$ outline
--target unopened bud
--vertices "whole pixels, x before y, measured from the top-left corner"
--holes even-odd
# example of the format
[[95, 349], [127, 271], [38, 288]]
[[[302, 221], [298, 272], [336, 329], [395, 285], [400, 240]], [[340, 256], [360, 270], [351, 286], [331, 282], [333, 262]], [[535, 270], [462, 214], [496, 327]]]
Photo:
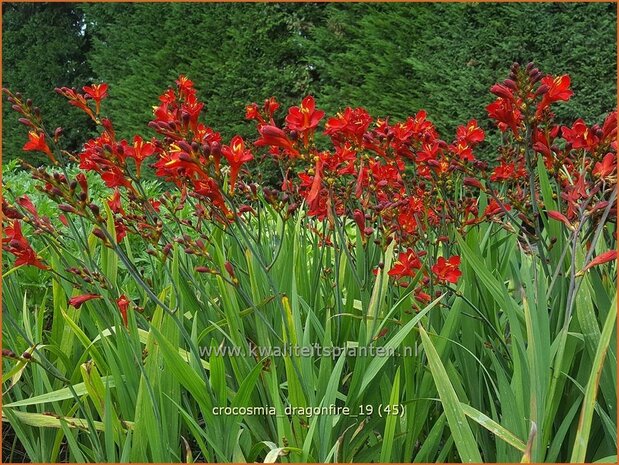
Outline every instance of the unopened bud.
[[515, 90], [517, 90], [517, 85], [515, 81], [511, 79], [507, 79], [504, 81], [504, 85], [510, 89]]
[[192, 150], [192, 146], [184, 140], [182, 140], [177, 143], [177, 144], [183, 151], [187, 152], [191, 152]]
[[226, 261], [224, 266], [229, 275], [233, 278], [235, 278], [235, 274], [234, 269], [231, 263], [232, 262]]
[[483, 187], [480, 181], [474, 178], [470, 177], [465, 177], [463, 181], [464, 185], [477, 188], [483, 191]]
[[73, 206], [66, 204], [60, 204], [58, 207], [61, 211], [71, 213], [75, 213], [76, 211], [76, 210]]

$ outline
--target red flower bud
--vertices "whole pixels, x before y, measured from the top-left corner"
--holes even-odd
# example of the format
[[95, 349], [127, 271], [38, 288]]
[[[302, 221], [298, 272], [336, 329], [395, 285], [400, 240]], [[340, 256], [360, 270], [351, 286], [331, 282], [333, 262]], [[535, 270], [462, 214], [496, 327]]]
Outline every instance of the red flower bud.
[[224, 266], [229, 275], [234, 279], [236, 278], [233, 266], [230, 261], [226, 261]]
[[485, 189], [484, 188], [480, 181], [474, 178], [470, 177], [465, 177], [463, 181], [464, 185], [477, 188], [481, 190]]

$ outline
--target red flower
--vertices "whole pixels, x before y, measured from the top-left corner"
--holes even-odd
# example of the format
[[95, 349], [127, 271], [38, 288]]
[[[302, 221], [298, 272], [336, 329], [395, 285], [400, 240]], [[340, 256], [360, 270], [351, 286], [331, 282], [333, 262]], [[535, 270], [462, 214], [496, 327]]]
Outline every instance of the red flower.
[[35, 218], [39, 217], [37, 210], [32, 201], [27, 195], [23, 195], [17, 199], [17, 203], [22, 207], [31, 213]]
[[456, 155], [461, 159], [467, 161], [475, 161], [475, 156], [473, 155], [471, 147], [464, 141], [458, 141], [457, 143], [450, 146], [449, 148], [452, 153]]
[[573, 149], [578, 149], [583, 148], [591, 153], [599, 142], [599, 137], [591, 130], [587, 126], [582, 119], [578, 119], [573, 124], [572, 128], [564, 127], [561, 128], [563, 138], [570, 144]]
[[255, 103], [253, 103], [245, 106], [245, 118], [248, 120], [256, 120], [261, 123], [264, 123], [264, 120], [260, 114], [258, 105]]
[[227, 160], [230, 166], [230, 179], [229, 183], [230, 189], [230, 193], [234, 192], [234, 188], [239, 171], [242, 165], [247, 162], [253, 160], [253, 156], [250, 150], [245, 148], [245, 144], [243, 139], [237, 135], [230, 140], [230, 146], [222, 146], [222, 153]]
[[192, 81], [184, 75], [180, 75], [177, 81], [175, 81], [177, 85], [180, 97], [187, 97], [195, 94], [195, 90], [193, 86], [194, 85]]
[[482, 216], [489, 218], [498, 215], [503, 214], [507, 211], [511, 211], [511, 206], [507, 204], [500, 205], [493, 197], [483, 212]]
[[545, 109], [552, 103], [558, 101], [568, 101], [573, 94], [573, 92], [570, 88], [570, 79], [569, 75], [556, 76], [558, 77], [546, 76], [541, 80], [541, 86], [547, 86], [548, 90], [544, 94], [541, 101], [538, 106], [536, 113], [539, 116], [542, 112]]
[[491, 181], [502, 181], [511, 179], [515, 179], [515, 165], [512, 163], [506, 163], [502, 161], [500, 165], [495, 168], [490, 178]]
[[207, 178], [194, 181], [193, 186], [196, 193], [209, 199], [213, 205], [221, 209], [224, 215], [228, 216], [230, 212], [226, 206], [224, 198], [218, 185], [212, 178], [208, 177]]
[[593, 175], [604, 179], [608, 177], [614, 173], [616, 169], [616, 155], [612, 153], [607, 153], [601, 162], [597, 162], [594, 167], [593, 171]]
[[114, 189], [114, 193], [112, 196], [108, 201], [108, 205], [112, 211], [113, 212], [117, 214], [125, 215], [124, 209], [122, 208], [120, 191], [116, 188]]
[[124, 149], [124, 155], [134, 159], [136, 164], [136, 170], [137, 176], [140, 176], [141, 163], [148, 157], [152, 156], [155, 152], [155, 145], [151, 142], [145, 142], [140, 135], [135, 135], [133, 146], [130, 146], [126, 141], [122, 141], [122, 145]]
[[513, 92], [512, 89], [508, 88], [506, 85], [497, 83], [498, 84], [494, 84], [490, 89], [490, 92], [496, 95], [501, 98], [509, 100], [513, 100], [514, 98]]
[[548, 217], [557, 221], [561, 222], [571, 230], [573, 231], [575, 229], [574, 227], [564, 215], [558, 211], [550, 210], [547, 213]]
[[617, 250], [613, 250], [603, 253], [592, 260], [583, 268], [582, 272], [585, 272], [592, 267], [612, 261], [617, 259]]
[[130, 302], [126, 295], [122, 294], [116, 301], [123, 320], [124, 325], [127, 327], [128, 325], [128, 318], [127, 311], [129, 307]]
[[55, 91], [60, 95], [68, 99], [70, 105], [72, 105], [80, 109], [86, 113], [90, 118], [96, 121], [96, 118], [92, 111], [89, 107], [84, 95], [77, 93], [74, 89], [70, 89], [66, 87], [56, 88]]
[[497, 121], [497, 125], [502, 132], [505, 132], [509, 127], [516, 137], [519, 133], [519, 128], [523, 118], [521, 112], [511, 99], [499, 98], [486, 107], [489, 117]]
[[388, 273], [389, 275], [397, 278], [397, 279], [408, 276], [410, 277], [414, 276], [421, 268], [422, 264], [418, 256], [413, 249], [408, 248], [408, 250], [399, 254], [397, 259]]
[[36, 151], [45, 153], [50, 159], [54, 163], [56, 163], [56, 160], [51, 151], [49, 147], [45, 141], [45, 133], [38, 133], [34, 131], [30, 131], [28, 135], [28, 142], [21, 148], [25, 151]]
[[99, 84], [94, 84], [91, 86], [84, 86], [83, 89], [85, 95], [91, 97], [95, 101], [96, 109], [96, 113], [98, 114], [100, 110], [100, 104], [101, 100], [102, 100], [108, 96], [107, 91], [108, 85], [104, 83]]
[[28, 265], [34, 266], [44, 270], [50, 268], [42, 263], [40, 258], [31, 247], [28, 241], [23, 235], [21, 229], [21, 223], [15, 220], [9, 221], [8, 226], [4, 228], [4, 232], [5, 236], [2, 240], [3, 251], [4, 250], [12, 254], [16, 257], [15, 266]]
[[69, 299], [68, 304], [75, 307], [76, 309], [80, 308], [82, 304], [90, 300], [97, 299], [101, 298], [101, 296], [96, 294], [85, 294], [83, 295], [75, 296]]
[[199, 179], [207, 177], [207, 176], [197, 159], [185, 151], [178, 144], [171, 144], [168, 150], [161, 153], [158, 161], [152, 165], [156, 170], [156, 175], [167, 179], [180, 186], [183, 178], [188, 178], [193, 180], [197, 178]]
[[272, 119], [275, 112], [280, 106], [280, 104], [279, 104], [274, 96], [273, 96], [268, 99], [265, 99], [265, 101], [263, 107], [265, 113]]
[[342, 142], [349, 139], [354, 145], [362, 145], [363, 141], [363, 136], [372, 122], [372, 118], [366, 110], [362, 108], [358, 108], [352, 109], [349, 107], [344, 110], [344, 113], [339, 113], [334, 117], [329, 119], [326, 124], [324, 133], [330, 136], [334, 142]]
[[255, 143], [256, 146], [266, 146], [277, 147], [285, 149], [287, 153], [294, 157], [298, 156], [299, 152], [294, 147], [292, 142], [283, 130], [271, 125], [264, 125], [259, 128], [259, 131], [261, 136]]
[[473, 146], [484, 141], [485, 137], [484, 131], [477, 125], [477, 121], [473, 119], [468, 122], [466, 126], [459, 126], [456, 131], [456, 137], [459, 142], [464, 142], [468, 145]]
[[324, 115], [324, 111], [318, 110], [315, 109], [315, 102], [313, 96], [306, 96], [299, 107], [291, 107], [286, 118], [286, 122], [289, 130], [295, 130], [304, 135], [315, 129]]
[[456, 255], [451, 257], [447, 260], [443, 257], [439, 257], [437, 263], [432, 267], [432, 271], [435, 275], [439, 281], [443, 281], [448, 282], [456, 284], [462, 273], [459, 269], [460, 261], [460, 257]]

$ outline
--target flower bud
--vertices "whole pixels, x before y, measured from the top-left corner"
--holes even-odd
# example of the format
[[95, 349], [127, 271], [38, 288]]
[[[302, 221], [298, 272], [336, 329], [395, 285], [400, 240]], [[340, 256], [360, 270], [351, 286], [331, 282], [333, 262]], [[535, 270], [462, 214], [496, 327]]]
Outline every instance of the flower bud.
[[67, 204], [60, 204], [58, 207], [61, 211], [71, 213], [76, 213], [76, 209], [72, 206]]
[[106, 240], [107, 240], [105, 233], [100, 229], [98, 228], [93, 231], [93, 235], [105, 241]]
[[537, 73], [534, 74], [530, 76], [531, 80], [532, 83], [534, 84], [538, 82], [543, 78], [543, 75], [538, 69]]
[[182, 140], [177, 143], [177, 144], [183, 151], [188, 152], [188, 153], [192, 151], [192, 149], [191, 145], [186, 142], [185, 140]]
[[506, 79], [503, 84], [510, 89], [515, 90], [517, 90], [518, 87], [515, 81], [511, 79]]
[[220, 155], [221, 153], [221, 145], [216, 141], [214, 141], [211, 145], [211, 154], [216, 157]]
[[224, 265], [225, 268], [229, 275], [233, 278], [235, 278], [235, 274], [233, 266], [230, 261], [226, 261]]
[[190, 116], [188, 112], [184, 111], [182, 111], [181, 115], [181, 119], [184, 126], [188, 125], [190, 121]]
[[474, 178], [470, 177], [465, 177], [463, 181], [464, 185], [477, 188], [483, 191], [483, 187], [480, 181]]

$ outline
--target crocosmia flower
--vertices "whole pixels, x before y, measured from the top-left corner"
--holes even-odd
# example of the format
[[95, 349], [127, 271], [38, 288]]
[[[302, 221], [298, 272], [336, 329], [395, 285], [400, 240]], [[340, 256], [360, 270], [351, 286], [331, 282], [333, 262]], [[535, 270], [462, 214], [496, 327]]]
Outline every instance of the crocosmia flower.
[[243, 164], [253, 160], [253, 156], [250, 150], [246, 149], [244, 141], [240, 136], [236, 136], [231, 139], [230, 145], [222, 147], [221, 151], [228, 162], [230, 166], [230, 193], [233, 192], [237, 177], [240, 169]]
[[78, 309], [80, 308], [82, 304], [90, 300], [97, 299], [101, 298], [101, 296], [96, 294], [85, 294], [83, 295], [75, 296], [69, 299], [68, 304]]
[[462, 274], [459, 267], [461, 261], [458, 255], [450, 257], [447, 261], [444, 257], [439, 257], [436, 264], [432, 267], [432, 271], [438, 280], [444, 282], [449, 282], [455, 284], [458, 280]]
[[315, 129], [324, 115], [324, 111], [315, 109], [315, 99], [311, 96], [306, 96], [299, 107], [291, 107], [286, 118], [286, 122], [289, 129], [304, 133]]
[[572, 128], [564, 127], [561, 130], [563, 138], [570, 144], [573, 149], [579, 149], [583, 148], [590, 152], [594, 150], [600, 139], [585, 123], [582, 119], [578, 119], [573, 124]]
[[84, 86], [83, 89], [85, 95], [91, 98], [95, 101], [96, 109], [96, 113], [98, 114], [100, 110], [100, 101], [107, 97], [107, 93], [108, 85], [104, 83], [99, 84], [94, 84], [90, 86]]
[[26, 265], [34, 266], [44, 270], [50, 268], [42, 263], [40, 258], [31, 247], [27, 239], [23, 236], [21, 228], [21, 223], [15, 220], [9, 222], [8, 226], [4, 228], [4, 232], [5, 236], [2, 240], [3, 251], [4, 250], [12, 254], [16, 257], [15, 266]]
[[400, 278], [408, 276], [411, 277], [415, 275], [420, 268], [421, 270], [422, 264], [418, 256], [413, 249], [408, 249], [408, 250], [399, 254], [397, 259], [388, 273], [392, 277]]
[[51, 151], [49, 147], [45, 141], [45, 134], [34, 131], [30, 131], [28, 135], [28, 142], [21, 148], [25, 151], [36, 151], [44, 153], [48, 156], [53, 163], [56, 163], [56, 160]]
[[556, 76], [558, 77], [546, 76], [541, 80], [541, 85], [547, 87], [547, 91], [543, 95], [542, 100], [539, 104], [537, 110], [537, 114], [539, 117], [543, 110], [550, 106], [551, 103], [558, 101], [568, 101], [573, 94], [573, 92], [570, 88], [570, 84], [571, 84], [569, 75]]

